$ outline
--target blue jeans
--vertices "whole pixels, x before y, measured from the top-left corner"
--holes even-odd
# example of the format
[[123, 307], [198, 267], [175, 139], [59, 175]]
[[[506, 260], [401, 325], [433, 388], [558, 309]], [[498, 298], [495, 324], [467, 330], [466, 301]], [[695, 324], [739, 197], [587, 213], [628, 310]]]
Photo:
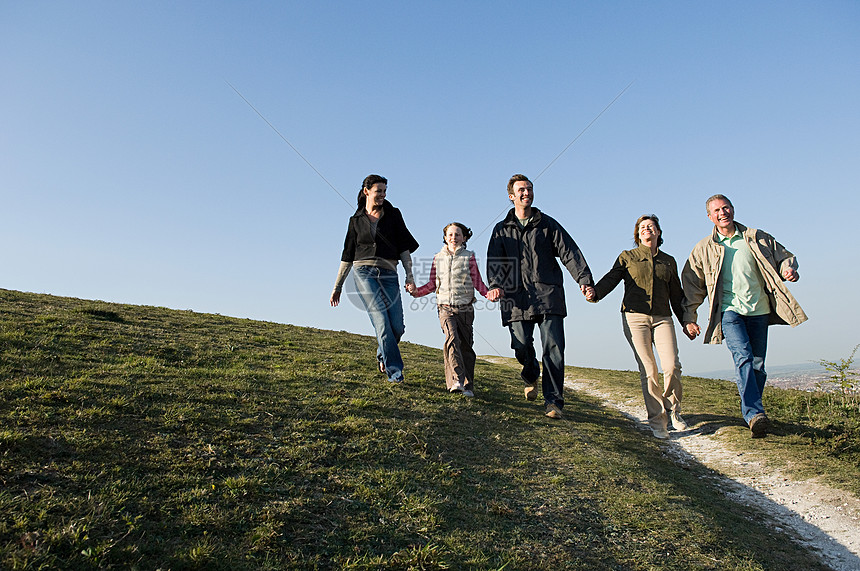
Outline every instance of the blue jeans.
[[741, 401], [742, 416], [747, 423], [757, 414], [764, 413], [762, 395], [767, 376], [765, 369], [769, 315], [749, 316], [740, 315], [732, 311], [725, 311], [722, 316], [721, 325], [727, 346], [732, 354], [735, 366], [736, 380]]
[[560, 408], [564, 406], [563, 392], [564, 386], [564, 357], [565, 343], [563, 323], [563, 317], [559, 315], [545, 315], [531, 321], [510, 321], [511, 346], [519, 363], [523, 366], [521, 376], [526, 384], [534, 384], [540, 375], [540, 368], [534, 346], [534, 328], [537, 323], [541, 335], [543, 372], [542, 379], [542, 389], [545, 405], [554, 404]]
[[403, 363], [398, 344], [405, 330], [403, 310], [397, 271], [370, 266], [355, 266], [354, 271], [356, 289], [373, 325], [378, 343], [377, 358], [384, 366], [388, 379], [393, 382], [403, 381]]

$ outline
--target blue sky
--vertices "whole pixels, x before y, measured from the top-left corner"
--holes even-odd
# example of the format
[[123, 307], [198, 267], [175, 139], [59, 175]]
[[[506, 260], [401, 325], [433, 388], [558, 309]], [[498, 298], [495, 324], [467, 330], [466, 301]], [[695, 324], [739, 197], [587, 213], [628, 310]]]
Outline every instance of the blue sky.
[[[710, 231], [703, 200], [720, 191], [734, 200], [737, 220], [772, 233], [799, 258], [801, 281], [791, 287], [811, 319], [796, 329], [771, 327], [770, 365], [845, 357], [860, 340], [855, 299], [860, 270], [852, 258], [860, 200], [860, 4], [853, 2], [549, 2], [392, 3], [206, 2], [0, 2], [0, 163], [2, 288], [157, 306], [372, 334], [366, 313], [351, 305], [327, 306], [346, 227], [361, 180], [371, 172], [389, 177], [389, 200], [399, 208], [422, 247], [414, 254], [420, 268], [440, 249], [442, 226], [454, 219], [468, 224], [477, 234], [468, 244], [483, 260], [491, 227], [509, 208], [504, 185], [513, 172], [536, 177], [579, 134], [580, 138], [535, 181], [535, 205], [562, 222], [577, 241], [597, 278], [607, 271], [620, 251], [631, 247], [633, 223], [641, 213], [656, 213], [662, 220], [666, 250], [682, 264], [694, 243]], [[633, 370], [635, 363], [620, 328], [621, 288], [597, 305], [587, 305], [568, 276], [567, 363], [586, 366]], [[406, 340], [434, 347], [443, 341], [434, 309], [406, 298]], [[728, 350], [681, 339], [681, 360], [688, 374], [731, 368]], [[512, 354], [497, 310], [482, 307], [475, 320], [478, 354]], [[311, 167], [233, 90], [232, 85], [307, 159]]]

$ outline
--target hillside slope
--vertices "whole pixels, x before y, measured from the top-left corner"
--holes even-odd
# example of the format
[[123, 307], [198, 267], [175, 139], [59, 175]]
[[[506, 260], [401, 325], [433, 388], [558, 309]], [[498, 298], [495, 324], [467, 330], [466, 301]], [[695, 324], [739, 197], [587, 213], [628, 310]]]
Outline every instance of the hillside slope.
[[375, 371], [374, 340], [364, 336], [158, 308], [121, 305], [0, 290], [0, 568], [268, 569], [301, 568], [520, 569], [821, 569], [825, 568], [756, 510], [741, 510], [710, 484], [706, 468], [692, 464], [678, 468], [656, 443], [616, 412], [569, 394], [564, 422], [545, 419], [537, 405], [523, 401], [518, 374], [513, 368], [479, 362], [474, 400], [445, 393], [439, 350], [404, 343], [407, 383], [391, 386]]

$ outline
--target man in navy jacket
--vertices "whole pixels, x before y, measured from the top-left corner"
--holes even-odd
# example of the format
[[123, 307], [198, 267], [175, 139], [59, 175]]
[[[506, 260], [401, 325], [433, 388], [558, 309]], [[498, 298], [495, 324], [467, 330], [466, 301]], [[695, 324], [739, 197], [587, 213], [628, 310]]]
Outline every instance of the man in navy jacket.
[[521, 376], [525, 384], [524, 393], [529, 401], [537, 398], [537, 380], [541, 376], [534, 346], [534, 329], [537, 324], [541, 334], [543, 367], [542, 386], [546, 416], [557, 419], [562, 418], [565, 345], [563, 319], [567, 315], [563, 284], [563, 274], [557, 259], [561, 261], [579, 285], [583, 295], [593, 296], [593, 277], [584, 257], [573, 239], [557, 221], [532, 206], [534, 199], [533, 183], [525, 175], [516, 174], [508, 182], [508, 195], [514, 206], [503, 221], [495, 226], [488, 246], [487, 271], [489, 289], [500, 288], [504, 291], [500, 304], [503, 325], [510, 329], [511, 345], [518, 361], [523, 367]]

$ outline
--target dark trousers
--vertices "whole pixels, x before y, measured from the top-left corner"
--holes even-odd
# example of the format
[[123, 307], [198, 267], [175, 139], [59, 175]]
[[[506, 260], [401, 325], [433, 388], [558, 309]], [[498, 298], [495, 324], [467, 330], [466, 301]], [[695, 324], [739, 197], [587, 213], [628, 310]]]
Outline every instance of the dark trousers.
[[527, 385], [534, 384], [540, 375], [540, 366], [537, 360], [534, 345], [534, 329], [537, 324], [541, 335], [543, 372], [542, 379], [542, 388], [545, 405], [554, 404], [560, 408], [564, 406], [563, 392], [564, 386], [564, 357], [565, 343], [563, 323], [563, 317], [559, 315], [544, 315], [528, 321], [515, 321], [508, 324], [511, 335], [511, 346], [519, 363], [523, 366], [521, 377]]

